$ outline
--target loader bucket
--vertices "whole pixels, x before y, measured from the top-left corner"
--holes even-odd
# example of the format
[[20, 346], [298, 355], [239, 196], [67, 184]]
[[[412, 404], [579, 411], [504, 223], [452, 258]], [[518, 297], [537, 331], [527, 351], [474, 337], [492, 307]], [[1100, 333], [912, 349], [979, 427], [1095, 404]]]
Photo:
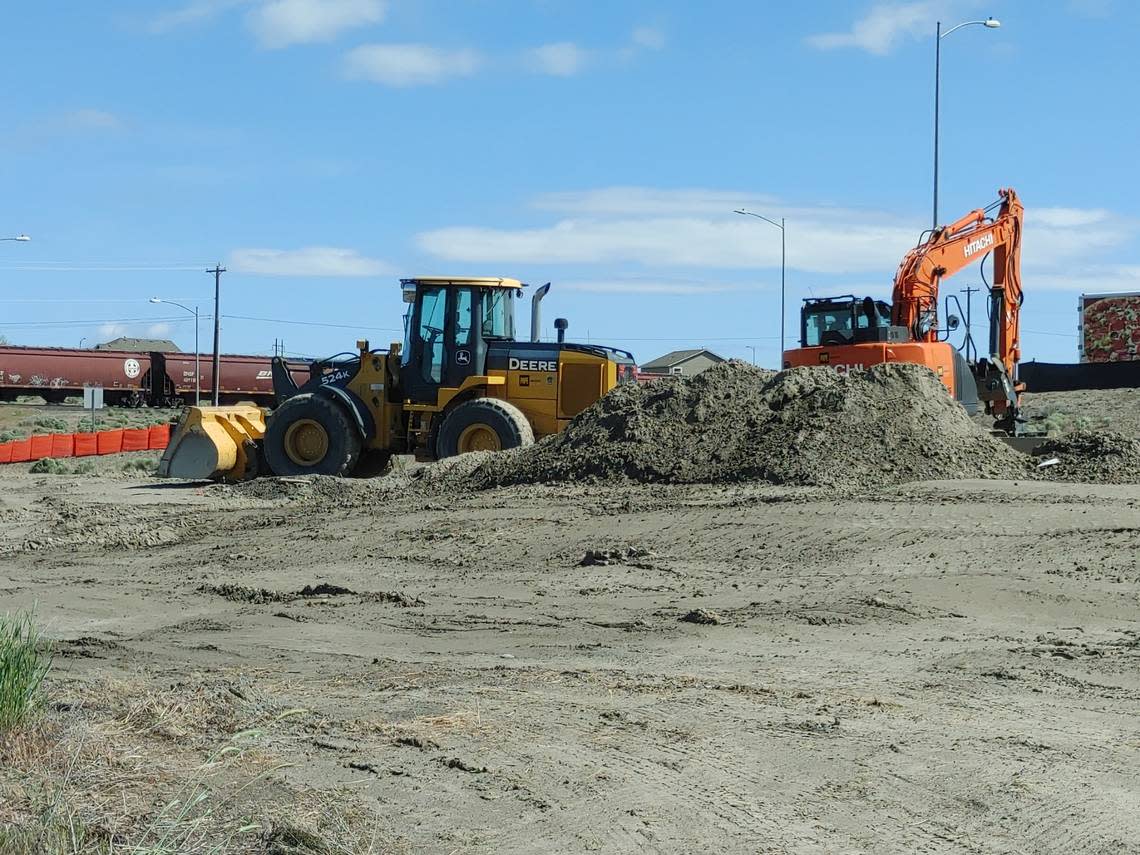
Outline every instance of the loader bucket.
[[158, 467], [158, 475], [162, 477], [235, 481], [255, 477], [257, 473], [257, 445], [265, 434], [265, 413], [261, 408], [251, 405], [218, 407], [188, 407], [183, 412]]

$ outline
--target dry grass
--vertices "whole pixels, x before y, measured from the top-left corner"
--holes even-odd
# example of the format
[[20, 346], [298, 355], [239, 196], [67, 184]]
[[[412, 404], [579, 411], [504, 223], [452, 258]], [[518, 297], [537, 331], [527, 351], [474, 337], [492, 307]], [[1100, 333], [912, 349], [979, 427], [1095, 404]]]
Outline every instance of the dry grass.
[[[74, 685], [67, 697], [53, 698], [54, 707], [37, 723], [10, 731], [0, 739], [0, 853], [7, 855], [224, 855], [253, 852], [342, 854], [387, 852], [377, 819], [343, 793], [302, 790], [288, 784], [280, 772], [290, 765], [275, 748], [293, 744], [291, 731], [306, 719], [306, 710], [273, 711], [267, 703], [236, 696], [230, 683], [203, 680], [172, 689], [151, 691], [130, 680]], [[247, 716], [255, 721], [255, 727], [237, 728], [237, 723]], [[236, 691], [256, 698], [251, 686]]]

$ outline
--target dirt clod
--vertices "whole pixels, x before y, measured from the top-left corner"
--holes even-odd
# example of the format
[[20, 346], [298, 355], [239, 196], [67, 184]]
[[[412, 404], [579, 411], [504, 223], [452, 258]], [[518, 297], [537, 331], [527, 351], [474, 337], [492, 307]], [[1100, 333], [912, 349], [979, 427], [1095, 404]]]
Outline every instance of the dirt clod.
[[699, 608], [690, 611], [678, 618], [681, 622], [685, 622], [703, 625], [718, 625], [724, 622], [719, 614], [714, 611]]

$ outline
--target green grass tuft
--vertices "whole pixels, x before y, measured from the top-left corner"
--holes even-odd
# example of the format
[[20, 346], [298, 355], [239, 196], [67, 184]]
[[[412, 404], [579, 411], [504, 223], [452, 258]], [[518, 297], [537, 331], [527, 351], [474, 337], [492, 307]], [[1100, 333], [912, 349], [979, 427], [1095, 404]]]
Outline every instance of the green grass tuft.
[[51, 458], [42, 458], [34, 463], [31, 467], [29, 471], [34, 474], [67, 475], [71, 471], [68, 465], [59, 459]]
[[23, 612], [0, 617], [0, 733], [23, 724], [40, 710], [43, 702], [42, 683], [51, 665], [51, 652], [41, 644], [40, 632], [31, 614]]

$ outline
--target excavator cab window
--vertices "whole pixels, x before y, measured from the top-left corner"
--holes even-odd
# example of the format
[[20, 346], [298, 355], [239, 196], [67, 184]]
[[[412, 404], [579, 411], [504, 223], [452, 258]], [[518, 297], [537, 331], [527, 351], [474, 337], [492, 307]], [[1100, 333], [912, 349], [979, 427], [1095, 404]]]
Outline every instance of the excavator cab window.
[[853, 319], [850, 305], [831, 305], [805, 309], [804, 326], [805, 346], [838, 345], [851, 343]]

